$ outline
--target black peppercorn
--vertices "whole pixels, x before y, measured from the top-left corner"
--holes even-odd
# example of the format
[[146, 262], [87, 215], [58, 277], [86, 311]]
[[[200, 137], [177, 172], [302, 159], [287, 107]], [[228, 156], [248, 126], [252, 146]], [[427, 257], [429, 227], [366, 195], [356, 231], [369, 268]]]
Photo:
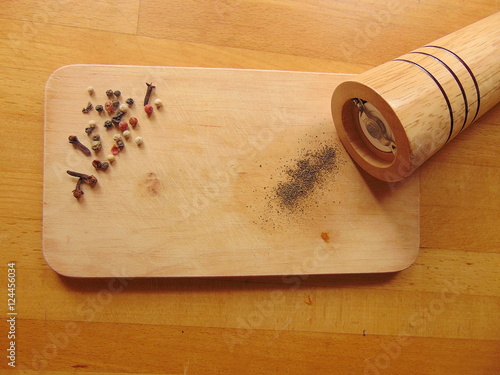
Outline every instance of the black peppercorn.
[[114, 93], [113, 93], [115, 97], [120, 97], [121, 96], [121, 92], [119, 90], [115, 90]]
[[114, 93], [113, 90], [109, 89], [106, 91], [106, 94], [108, 97], [109, 98], [113, 97]]
[[96, 111], [100, 113], [104, 110], [104, 107], [101, 105], [96, 105], [95, 108]]
[[126, 105], [127, 104], [130, 106], [134, 104], [134, 100], [131, 98], [127, 98], [129, 99], [126, 99], [125, 103], [126, 101]]
[[113, 122], [110, 120], [106, 120], [104, 123], [104, 127], [109, 129], [110, 128], [113, 126]]
[[119, 107], [120, 103], [117, 99], [113, 99], [115, 100], [112, 100], [112, 104], [113, 108], [117, 109]]
[[92, 103], [89, 101], [87, 105], [87, 106], [82, 109], [82, 113], [87, 113], [91, 111], [93, 107]]

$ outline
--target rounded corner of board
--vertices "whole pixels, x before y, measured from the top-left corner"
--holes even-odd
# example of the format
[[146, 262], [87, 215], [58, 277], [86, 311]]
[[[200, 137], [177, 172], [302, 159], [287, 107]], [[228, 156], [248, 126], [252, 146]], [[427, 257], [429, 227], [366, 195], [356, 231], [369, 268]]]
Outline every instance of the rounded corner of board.
[[50, 269], [59, 275], [59, 276], [69, 278], [74, 278], [81, 277], [80, 275], [76, 274], [70, 270], [69, 269], [65, 269], [64, 265], [57, 262], [49, 256], [49, 255], [45, 249], [42, 249], [42, 254], [46, 264], [48, 265]]

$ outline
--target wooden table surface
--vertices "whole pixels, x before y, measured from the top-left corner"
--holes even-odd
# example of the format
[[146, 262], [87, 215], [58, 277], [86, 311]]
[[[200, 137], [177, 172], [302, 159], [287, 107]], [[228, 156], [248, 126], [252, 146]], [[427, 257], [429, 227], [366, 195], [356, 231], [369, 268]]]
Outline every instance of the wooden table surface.
[[[3, 316], [0, 331], [1, 369], [8, 369], [10, 341], [15, 341], [15, 366], [19, 373], [68, 374], [82, 373], [111, 374], [488, 374], [500, 373], [500, 297], [499, 270], [500, 234], [500, 163], [498, 148], [500, 141], [500, 105], [494, 108], [421, 168], [421, 250], [415, 264], [402, 272], [391, 274], [256, 277], [195, 279], [72, 279], [59, 276], [46, 265], [41, 250], [43, 127], [44, 84], [51, 73], [62, 65], [80, 63], [217, 67], [360, 73], [500, 10], [500, 1], [404, 0], [383, 1], [271, 0], [163, 1], [146, 0], [114, 1], [33, 0], [3, 1], [0, 12], [1, 122], [0, 166], [3, 175], [0, 181], [0, 279]], [[15, 339], [8, 339], [8, 262], [16, 262], [16, 312]]]

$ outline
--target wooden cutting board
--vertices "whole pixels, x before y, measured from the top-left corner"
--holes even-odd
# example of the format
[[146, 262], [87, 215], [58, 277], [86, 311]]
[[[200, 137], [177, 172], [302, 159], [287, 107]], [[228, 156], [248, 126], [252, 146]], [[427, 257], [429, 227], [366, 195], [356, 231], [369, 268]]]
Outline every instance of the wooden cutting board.
[[[417, 256], [419, 247], [419, 183], [416, 175], [402, 182], [390, 184], [373, 179], [355, 166], [337, 139], [330, 111], [330, 99], [335, 87], [350, 75], [275, 71], [128, 66], [70, 65], [55, 71], [46, 84], [44, 164], [43, 253], [48, 264], [60, 274], [79, 277], [206, 276], [278, 275], [382, 272], [397, 271], [409, 266]], [[107, 171], [96, 171], [91, 164], [94, 159], [105, 161], [118, 129], [105, 130], [102, 123], [111, 117], [93, 110], [86, 114], [81, 112], [89, 100], [95, 105], [106, 102], [105, 90], [121, 90], [120, 102], [131, 96], [135, 102], [123, 119], [135, 116], [139, 121], [125, 147]], [[95, 132], [101, 135], [103, 151], [88, 157], [68, 143], [68, 135], [75, 135], [89, 147], [92, 142], [84, 130], [91, 119], [98, 123]], [[84, 196], [78, 200], [71, 195], [77, 179], [66, 174], [67, 169], [94, 175], [100, 180], [94, 188], [84, 185]], [[143, 109], [147, 81], [156, 86], [150, 101], [160, 98], [165, 104], [148, 116]], [[145, 142], [138, 147], [133, 140], [140, 135]], [[88, 95], [87, 86], [95, 87], [94, 95]]]

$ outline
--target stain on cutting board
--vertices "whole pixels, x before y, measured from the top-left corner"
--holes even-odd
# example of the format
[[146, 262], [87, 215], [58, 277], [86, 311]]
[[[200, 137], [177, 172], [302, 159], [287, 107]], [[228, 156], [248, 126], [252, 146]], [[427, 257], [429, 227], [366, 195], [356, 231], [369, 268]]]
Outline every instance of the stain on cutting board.
[[163, 185], [157, 173], [153, 172], [147, 172], [140, 178], [138, 184], [137, 182], [138, 192], [143, 196], [148, 196], [152, 197], [159, 196], [162, 192]]

